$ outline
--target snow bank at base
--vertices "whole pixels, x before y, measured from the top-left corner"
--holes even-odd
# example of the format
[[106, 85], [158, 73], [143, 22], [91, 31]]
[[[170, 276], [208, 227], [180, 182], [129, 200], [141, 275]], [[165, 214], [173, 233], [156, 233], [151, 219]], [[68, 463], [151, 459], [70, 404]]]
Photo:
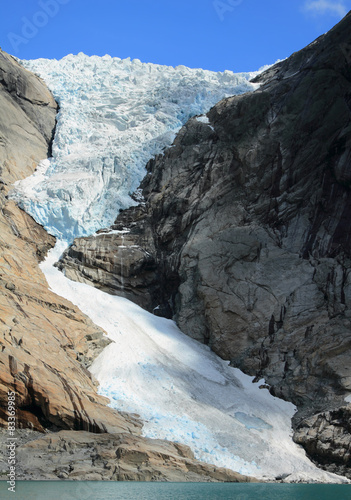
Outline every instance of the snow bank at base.
[[61, 239], [72, 241], [74, 237], [88, 235], [100, 228], [112, 224], [120, 208], [125, 208], [134, 204], [129, 195], [137, 188], [145, 173], [145, 166], [148, 160], [171, 144], [177, 131], [192, 116], [205, 113], [222, 98], [254, 90], [257, 86], [248, 82], [256, 73], [235, 74], [230, 71], [216, 73], [200, 69], [191, 69], [183, 66], [173, 67], [142, 63], [138, 60], [80, 55], [68, 55], [59, 61], [43, 59], [21, 62], [25, 67], [42, 77], [60, 105], [52, 156], [44, 179], [38, 175], [32, 180], [29, 192], [27, 180], [16, 183], [12, 198], [50, 232]]
[[286, 475], [295, 481], [343, 482], [343, 478], [319, 470], [307, 459], [303, 450], [292, 441], [291, 418], [296, 410], [292, 404], [271, 396], [267, 390], [258, 388], [263, 381], [253, 384], [252, 378], [231, 367], [204, 345], [183, 334], [172, 321], [154, 316], [124, 298], [109, 295], [88, 285], [70, 281], [53, 266], [66, 246], [60, 241], [41, 265], [49, 285], [53, 291], [74, 303], [98, 325], [103, 328], [114, 342], [107, 347], [93, 363], [91, 371], [100, 383], [100, 393], [109, 397], [114, 408], [139, 414], [144, 422], [143, 434], [148, 437], [172, 440], [189, 445], [198, 459], [263, 479], [269, 479]]

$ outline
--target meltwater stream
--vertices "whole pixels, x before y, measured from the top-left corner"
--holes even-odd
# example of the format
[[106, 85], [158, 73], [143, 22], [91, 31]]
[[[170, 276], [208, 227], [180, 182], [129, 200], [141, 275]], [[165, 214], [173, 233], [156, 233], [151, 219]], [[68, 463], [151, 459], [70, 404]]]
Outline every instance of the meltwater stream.
[[144, 421], [144, 436], [173, 440], [189, 445], [198, 459], [260, 478], [271, 478], [288, 475], [288, 481], [301, 480], [338, 481], [337, 477], [319, 470], [306, 457], [302, 449], [292, 442], [291, 418], [295, 410], [293, 405], [273, 397], [250, 378], [218, 357], [207, 347], [184, 335], [172, 321], [153, 316], [126, 299], [106, 294], [88, 285], [70, 281], [53, 265], [74, 236], [89, 234], [113, 221], [120, 207], [124, 208], [132, 203], [130, 194], [138, 185], [145, 172], [144, 167], [146, 161], [170, 143], [174, 134], [190, 115], [205, 113], [216, 102], [227, 95], [254, 89], [248, 81], [250, 74], [238, 75], [228, 72], [217, 74], [206, 71], [157, 66], [134, 61], [78, 55], [65, 57], [62, 61], [37, 60], [25, 63], [28, 68], [39, 73], [51, 89], [61, 105], [53, 150], [53, 158], [42, 162], [34, 175], [16, 184], [13, 196], [34, 218], [60, 239], [41, 266], [51, 289], [75, 304], [109, 335], [113, 341], [93, 363], [91, 370], [100, 383], [99, 392], [109, 397], [114, 408], [138, 413]]

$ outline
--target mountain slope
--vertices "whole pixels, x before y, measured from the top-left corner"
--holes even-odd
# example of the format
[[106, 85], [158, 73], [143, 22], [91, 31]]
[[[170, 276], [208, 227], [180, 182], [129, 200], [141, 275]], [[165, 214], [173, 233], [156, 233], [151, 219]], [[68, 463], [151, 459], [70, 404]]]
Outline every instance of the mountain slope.
[[[349, 13], [336, 27], [306, 48], [270, 69], [255, 80], [261, 87], [256, 92], [228, 98], [215, 105], [207, 115], [190, 119], [179, 133], [172, 147], [149, 162], [147, 175], [141, 185], [145, 202], [120, 214], [112, 230], [128, 229], [129, 233], [117, 234], [107, 231], [90, 238], [76, 239], [59, 264], [69, 277], [87, 282], [115, 294], [120, 294], [162, 315], [173, 316], [185, 333], [210, 345], [215, 352], [250, 374], [265, 377], [273, 393], [295, 403], [300, 408], [295, 423], [306, 417], [340, 407], [351, 394], [351, 275], [350, 271], [351, 235], [350, 155], [351, 133], [351, 28], [351, 15]], [[347, 471], [350, 467], [349, 443], [351, 439], [347, 420], [328, 421], [326, 412], [319, 417], [326, 421], [323, 433], [316, 428], [314, 434], [315, 446], [307, 449], [321, 463]]]

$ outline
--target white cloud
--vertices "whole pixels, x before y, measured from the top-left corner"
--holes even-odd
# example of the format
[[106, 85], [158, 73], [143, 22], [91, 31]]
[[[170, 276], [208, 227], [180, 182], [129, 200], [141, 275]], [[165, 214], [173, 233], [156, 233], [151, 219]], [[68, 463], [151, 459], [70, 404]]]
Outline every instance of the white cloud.
[[348, 12], [346, 7], [344, 1], [318, 0], [308, 0], [305, 5], [305, 10], [315, 14], [329, 14], [334, 15], [340, 17], [344, 17]]

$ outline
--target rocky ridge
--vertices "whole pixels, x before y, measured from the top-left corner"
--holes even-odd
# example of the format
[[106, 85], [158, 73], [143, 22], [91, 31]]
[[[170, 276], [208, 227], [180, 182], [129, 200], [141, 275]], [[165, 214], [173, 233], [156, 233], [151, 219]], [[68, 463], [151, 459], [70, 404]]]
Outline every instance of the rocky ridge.
[[[268, 70], [255, 80], [261, 87], [255, 92], [225, 99], [212, 108], [206, 116], [192, 118], [180, 131], [172, 147], [148, 163], [146, 176], [141, 185], [144, 201], [139, 205], [121, 213], [112, 227], [92, 237], [76, 239], [58, 265], [70, 278], [91, 283], [106, 291], [124, 296], [158, 314], [174, 318], [185, 333], [209, 345], [218, 354], [249, 374], [266, 378], [272, 393], [296, 404], [299, 410], [294, 425], [308, 426], [309, 418], [335, 410], [349, 412], [345, 399], [351, 392], [351, 228], [350, 224], [351, 210], [351, 148], [351, 14], [348, 14], [337, 26], [304, 49]], [[335, 456], [345, 456], [344, 448], [338, 440], [330, 441], [333, 452], [326, 455], [321, 452], [323, 445], [309, 446], [297, 431], [296, 438], [320, 464], [336, 463]], [[314, 434], [315, 444], [325, 441], [325, 426]], [[350, 428], [340, 423], [348, 447], [351, 441]]]

